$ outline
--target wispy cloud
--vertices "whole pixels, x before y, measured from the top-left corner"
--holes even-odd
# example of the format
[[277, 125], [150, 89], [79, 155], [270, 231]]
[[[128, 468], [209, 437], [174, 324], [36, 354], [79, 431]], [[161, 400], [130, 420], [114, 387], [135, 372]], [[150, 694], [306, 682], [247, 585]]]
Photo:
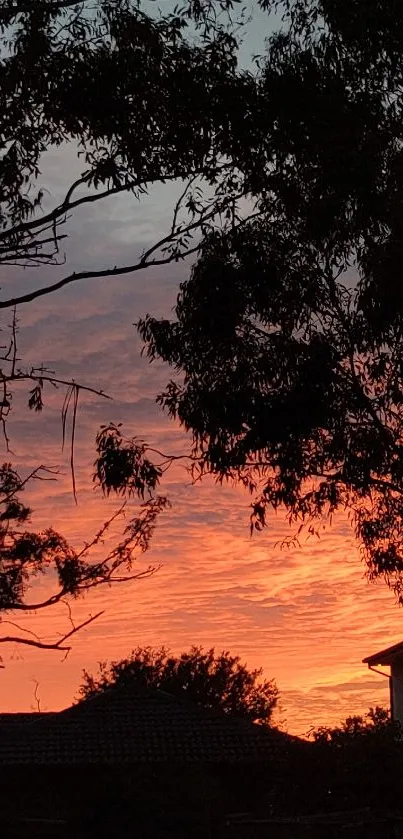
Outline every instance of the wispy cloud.
[[[281, 691], [283, 714], [291, 731], [303, 732], [313, 725], [339, 721], [342, 717], [387, 700], [387, 680], [369, 678], [361, 659], [379, 646], [400, 639], [400, 614], [390, 593], [381, 586], [368, 586], [348, 522], [339, 517], [332, 530], [292, 551], [281, 550], [277, 544], [290, 532], [281, 514], [271, 517], [268, 530], [249, 539], [248, 527], [250, 497], [238, 488], [218, 487], [210, 480], [192, 487], [185, 469], [177, 467], [167, 477], [167, 488], [174, 507], [162, 517], [150, 553], [139, 558], [139, 569], [151, 562], [163, 567], [152, 578], [117, 589], [102, 589], [73, 607], [77, 621], [104, 607], [105, 615], [77, 638], [71, 655], [62, 665], [58, 654], [16, 649], [7, 650], [6, 669], [2, 671], [2, 710], [28, 710], [32, 702], [33, 676], [39, 681], [43, 707], [56, 708], [67, 705], [76, 693], [82, 667], [94, 668], [99, 659], [122, 657], [138, 644], [165, 644], [178, 651], [195, 642], [240, 654], [252, 666], [262, 666], [267, 677], [276, 677]], [[148, 311], [168, 316], [188, 267], [182, 263], [157, 272], [154, 268], [131, 277], [84, 282], [21, 309], [20, 355], [30, 364], [43, 363], [63, 375], [103, 389], [115, 398], [113, 403], [94, 397], [82, 396], [76, 439], [76, 463], [80, 505], [76, 508], [72, 495], [67, 452], [61, 453], [61, 393], [49, 392], [43, 417], [26, 414], [23, 393], [18, 396], [10, 431], [17, 464], [26, 467], [41, 462], [61, 467], [58, 482], [33, 486], [27, 495], [36, 512], [34, 522], [39, 527], [51, 524], [80, 545], [105, 521], [115, 502], [103, 500], [91, 483], [95, 432], [102, 422], [124, 421], [127, 433], [140, 435], [165, 451], [180, 451], [189, 446], [184, 434], [161, 413], [154, 400], [170, 373], [159, 364], [151, 366], [140, 355], [140, 344], [132, 322]], [[154, 195], [144, 212], [129, 202], [81, 215], [71, 231], [72, 265], [114, 265], [128, 260], [167, 225], [170, 196], [158, 203]], [[66, 608], [60, 606], [45, 614], [25, 616], [26, 625], [49, 637], [66, 627]], [[54, 157], [48, 162], [55, 191], [64, 192]], [[22, 278], [24, 288], [48, 280], [40, 271]], [[4, 289], [17, 281], [15, 272], [1, 279]]]

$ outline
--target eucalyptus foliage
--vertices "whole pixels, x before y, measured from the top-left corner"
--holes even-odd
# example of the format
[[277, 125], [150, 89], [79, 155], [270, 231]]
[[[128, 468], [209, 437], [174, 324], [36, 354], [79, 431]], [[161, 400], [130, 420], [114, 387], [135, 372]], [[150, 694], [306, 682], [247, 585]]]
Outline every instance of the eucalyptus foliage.
[[176, 373], [158, 400], [193, 436], [193, 455], [201, 471], [244, 482], [255, 494], [251, 527], [262, 528], [270, 510], [284, 506], [291, 522], [315, 531], [338, 511], [348, 511], [371, 578], [382, 577], [403, 600], [403, 288], [401, 279], [403, 175], [403, 6], [390, 0], [355, 0], [347, 5], [329, 0], [286, 0], [281, 28], [268, 39], [266, 54], [260, 58], [253, 97], [239, 106], [238, 117], [228, 134], [228, 152], [255, 207], [255, 216], [234, 229], [208, 231], [189, 279], [182, 284], [173, 321], [144, 317], [138, 325], [150, 358], [163, 358]]

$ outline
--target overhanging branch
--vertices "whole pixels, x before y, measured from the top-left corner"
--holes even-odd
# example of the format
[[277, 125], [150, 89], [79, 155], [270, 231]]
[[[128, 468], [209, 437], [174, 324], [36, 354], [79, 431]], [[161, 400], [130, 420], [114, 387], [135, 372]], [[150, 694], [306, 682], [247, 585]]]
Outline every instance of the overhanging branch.
[[[165, 257], [150, 259], [152, 255], [170, 245], [174, 246], [180, 239], [197, 231], [222, 214], [235, 199], [232, 195], [231, 200], [227, 199], [214, 205], [208, 212], [199, 216], [196, 220], [172, 230], [148, 249], [137, 262], [129, 265], [93, 271], [89, 270], [73, 273], [52, 284], [15, 297], [0, 301], [0, 310], [17, 306], [26, 303], [55, 292], [68, 285], [84, 280], [121, 276], [134, 273], [147, 268], [165, 265], [184, 259], [199, 250], [200, 243], [192, 247], [188, 247], [182, 251], [174, 250]], [[254, 213], [239, 221], [239, 227], [249, 220], [257, 217], [261, 213]], [[236, 196], [237, 199], [244, 197], [243, 193]]]

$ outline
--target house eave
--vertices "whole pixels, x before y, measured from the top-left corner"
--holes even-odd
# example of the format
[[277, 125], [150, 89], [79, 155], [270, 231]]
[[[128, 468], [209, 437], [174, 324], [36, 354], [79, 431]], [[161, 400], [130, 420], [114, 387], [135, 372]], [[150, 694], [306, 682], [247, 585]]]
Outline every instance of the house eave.
[[399, 659], [403, 659], [403, 642], [399, 642], [399, 643], [371, 655], [363, 659], [363, 663], [368, 664], [369, 667], [374, 666], [389, 666], [396, 662]]

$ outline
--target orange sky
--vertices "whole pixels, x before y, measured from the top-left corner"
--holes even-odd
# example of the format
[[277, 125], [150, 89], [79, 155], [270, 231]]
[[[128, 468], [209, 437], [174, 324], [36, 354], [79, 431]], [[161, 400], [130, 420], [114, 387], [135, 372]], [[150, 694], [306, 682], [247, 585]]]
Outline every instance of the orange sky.
[[[95, 669], [98, 660], [124, 656], [137, 644], [164, 644], [179, 652], [194, 643], [238, 653], [251, 666], [263, 666], [266, 678], [275, 677], [282, 694], [278, 718], [290, 732], [306, 733], [310, 727], [339, 721], [348, 714], [364, 711], [372, 704], [388, 702], [387, 680], [369, 673], [360, 660], [367, 654], [401, 639], [402, 613], [385, 587], [368, 586], [349, 525], [341, 517], [320, 541], [310, 541], [297, 550], [282, 551], [276, 543], [290, 532], [281, 514], [271, 519], [268, 530], [249, 539], [248, 522], [250, 498], [239, 489], [216, 486], [210, 481], [190, 487], [187, 473], [179, 467], [168, 475], [166, 488], [174, 505], [160, 523], [149, 555], [139, 560], [139, 569], [149, 562], [163, 565], [154, 577], [113, 590], [104, 589], [73, 606], [76, 621], [104, 608], [104, 616], [77, 637], [71, 654], [62, 664], [60, 654], [10, 647], [3, 649], [5, 669], [0, 671], [2, 711], [31, 709], [37, 679], [42, 710], [65, 707], [76, 694], [82, 668]], [[36, 509], [35, 526], [52, 525], [78, 545], [92, 536], [115, 504], [103, 501], [91, 485], [94, 438], [101, 421], [123, 421], [128, 434], [138, 434], [165, 451], [179, 452], [187, 445], [183, 434], [155, 406], [154, 397], [168, 376], [160, 364], [150, 367], [140, 356], [140, 346], [132, 323], [147, 312], [170, 313], [179, 283], [187, 274], [184, 264], [157, 272], [150, 271], [132, 278], [88, 282], [21, 309], [20, 356], [28, 363], [44, 363], [62, 375], [107, 390], [114, 398], [114, 404], [86, 397], [81, 402], [76, 447], [79, 506], [75, 508], [68, 471], [68, 457], [61, 454], [60, 396], [50, 392], [43, 417], [28, 415], [18, 398], [10, 427], [12, 447], [20, 466], [61, 465], [60, 481], [32, 486], [28, 499]], [[68, 268], [127, 262], [166, 228], [170, 201], [155, 191], [143, 209], [126, 198], [78, 215], [71, 227]], [[63, 188], [63, 178], [73, 172], [73, 155], [66, 149], [47, 159], [43, 178], [55, 197]], [[62, 605], [40, 615], [26, 617], [24, 625], [50, 638], [67, 629], [67, 614]], [[48, 281], [65, 269], [1, 276], [0, 286], [22, 289]]]

